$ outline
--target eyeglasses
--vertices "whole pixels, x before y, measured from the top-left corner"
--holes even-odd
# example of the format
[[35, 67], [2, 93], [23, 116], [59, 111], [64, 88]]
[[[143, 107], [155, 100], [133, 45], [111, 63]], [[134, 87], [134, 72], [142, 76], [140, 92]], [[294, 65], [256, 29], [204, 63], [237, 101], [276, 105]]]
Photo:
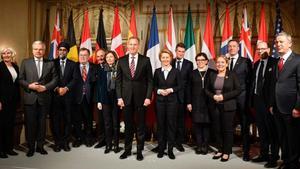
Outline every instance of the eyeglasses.
[[59, 51], [67, 51], [67, 49], [64, 49], [60, 48]]
[[195, 61], [208, 61], [205, 59], [198, 59]]

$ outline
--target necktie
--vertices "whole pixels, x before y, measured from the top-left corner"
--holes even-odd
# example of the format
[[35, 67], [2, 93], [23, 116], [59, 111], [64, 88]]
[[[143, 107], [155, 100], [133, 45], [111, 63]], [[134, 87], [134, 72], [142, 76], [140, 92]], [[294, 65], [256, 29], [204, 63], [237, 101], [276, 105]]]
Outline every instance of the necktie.
[[82, 78], [84, 82], [86, 81], [87, 77], [86, 65], [83, 65], [82, 68]]
[[36, 62], [37, 60], [37, 70], [38, 76], [40, 79], [41, 75], [41, 59], [37, 59]]
[[263, 73], [264, 65], [264, 61], [261, 61], [260, 64], [260, 66], [257, 78], [256, 89], [256, 94], [260, 95], [263, 87]]
[[135, 57], [131, 57], [130, 69], [131, 77], [133, 78], [135, 74]]
[[180, 72], [181, 68], [181, 64], [180, 66], [181, 61], [179, 61], [181, 60], [177, 61], [177, 68]]
[[278, 63], [278, 68], [279, 72], [283, 69], [284, 61], [285, 60], [281, 57]]
[[230, 70], [233, 70], [234, 64], [233, 66], [234, 62], [234, 58], [231, 58], [230, 66]]
[[61, 69], [62, 77], [64, 75], [65, 65], [65, 61], [63, 60], [61, 60]]

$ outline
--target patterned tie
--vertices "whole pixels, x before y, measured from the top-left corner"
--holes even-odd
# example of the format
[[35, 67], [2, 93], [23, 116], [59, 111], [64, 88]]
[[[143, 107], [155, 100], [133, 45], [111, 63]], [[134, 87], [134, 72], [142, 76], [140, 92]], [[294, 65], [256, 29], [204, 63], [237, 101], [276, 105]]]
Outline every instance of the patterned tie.
[[281, 57], [278, 63], [278, 68], [279, 72], [283, 69], [284, 61], [285, 60]]
[[82, 68], [82, 78], [84, 82], [86, 81], [87, 77], [86, 65], [83, 65]]
[[135, 74], [135, 57], [131, 57], [130, 69], [131, 77], [133, 78]]

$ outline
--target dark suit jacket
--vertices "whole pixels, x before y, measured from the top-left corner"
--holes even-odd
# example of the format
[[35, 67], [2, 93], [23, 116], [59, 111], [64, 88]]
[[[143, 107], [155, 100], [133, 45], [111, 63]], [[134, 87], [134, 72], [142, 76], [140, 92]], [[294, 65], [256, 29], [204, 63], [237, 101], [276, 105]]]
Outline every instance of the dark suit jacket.
[[[190, 61], [186, 59], [183, 59], [182, 67], [181, 68], [180, 73], [182, 81], [183, 86], [181, 90], [180, 90], [178, 94], [179, 100], [180, 103], [184, 104], [186, 103], [187, 95], [187, 89], [188, 83], [190, 79], [191, 72], [193, 71], [193, 63]], [[172, 64], [173, 67], [176, 68], [176, 59], [173, 59]]]
[[135, 74], [134, 78], [131, 77], [129, 65], [129, 55], [126, 55], [120, 59], [119, 59], [117, 71], [116, 86], [117, 99], [118, 98], [122, 98], [124, 102], [125, 106], [131, 103], [133, 96], [135, 103], [135, 105], [142, 106], [146, 98], [151, 99], [153, 87], [153, 79], [151, 63], [149, 58], [139, 54], [138, 57], [138, 62], [136, 67]]
[[[241, 87], [238, 79], [235, 73], [228, 71], [226, 71], [225, 80], [224, 78], [224, 83], [222, 91], [223, 99], [222, 103], [224, 104], [224, 110], [227, 111], [235, 111], [237, 107], [236, 99], [237, 97], [241, 92]], [[215, 96], [215, 86], [214, 88], [216, 77], [217, 77], [217, 73], [211, 73], [209, 77], [209, 80], [205, 90], [206, 93], [210, 99], [210, 103], [212, 103], [208, 105], [215, 107], [216, 102], [213, 99], [214, 94]]]
[[79, 70], [79, 77], [80, 77], [75, 87], [75, 101], [78, 105], [79, 104], [82, 102], [83, 98], [83, 87], [86, 82], [86, 84], [86, 98], [88, 103], [90, 103], [92, 102], [94, 98], [94, 94], [97, 75], [97, 65], [95, 65], [91, 63], [89, 63], [88, 74], [87, 73], [87, 78], [85, 83], [84, 81], [83, 81], [80, 69], [80, 65], [78, 62], [77, 66]]
[[[24, 104], [30, 105], [34, 104], [37, 100], [42, 105], [46, 105], [50, 103], [51, 101], [51, 96], [52, 90], [56, 87], [58, 79], [57, 73], [54, 66], [54, 62], [50, 61], [46, 59], [43, 60], [42, 74], [40, 78], [38, 78], [38, 75], [35, 62], [33, 57], [28, 59], [24, 59], [21, 65], [19, 80], [20, 85], [22, 86], [25, 92], [24, 93]], [[33, 91], [28, 88], [29, 84], [34, 82], [38, 82], [40, 84], [45, 86], [47, 90], [44, 92], [40, 93]]]
[[78, 82], [80, 79], [79, 73], [80, 71], [76, 63], [68, 59], [66, 59], [64, 74], [62, 77], [60, 62], [60, 60], [59, 58], [54, 60], [55, 67], [58, 75], [58, 82], [56, 87], [67, 87], [69, 90], [64, 96], [66, 99], [71, 101], [72, 99], [74, 102], [74, 96], [75, 86]]
[[210, 121], [209, 114], [208, 102], [208, 98], [205, 92], [205, 89], [208, 83], [209, 77], [211, 73], [215, 73], [215, 70], [211, 69], [208, 69], [205, 76], [204, 81], [204, 86], [202, 89], [202, 79], [200, 73], [198, 69], [192, 70], [190, 82], [188, 86], [187, 100], [187, 104], [192, 104], [192, 118], [193, 122], [203, 122], [207, 123]]
[[252, 65], [250, 60], [246, 58], [239, 56], [232, 71], [235, 72], [235, 73], [237, 76], [242, 90], [246, 90], [249, 91], [251, 83], [251, 81]]
[[[167, 79], [164, 78], [164, 73], [162, 72], [162, 68], [159, 68], [155, 70], [154, 75], [154, 86], [155, 92], [157, 95], [157, 102], [178, 102], [178, 95], [177, 97], [178, 91], [182, 88], [182, 84], [179, 70], [173, 67], [172, 68], [168, 74]], [[157, 94], [157, 90], [160, 89], [169, 89], [167, 88], [171, 88], [173, 89], [173, 93], [169, 94], [168, 96], [164, 96]]]
[[[274, 95], [276, 79], [277, 62], [278, 60], [272, 57], [269, 57], [267, 63], [262, 81], [262, 86], [263, 86], [261, 95], [264, 100], [264, 102], [268, 108], [269, 107], [272, 106], [275, 100], [275, 96]], [[256, 79], [256, 72], [258, 71], [257, 69], [260, 62], [260, 60], [259, 60], [254, 64], [253, 73], [252, 71], [251, 90], [251, 103], [253, 103], [253, 96], [255, 91]]]
[[0, 101], [2, 104], [6, 104], [15, 103], [19, 102], [20, 98], [20, 93], [18, 80], [19, 74], [19, 69], [17, 65], [13, 63], [12, 64], [12, 65], [16, 71], [18, 76], [17, 77], [17, 78], [14, 83], [11, 75], [7, 67], [3, 61], [1, 61], [0, 64]]
[[293, 53], [288, 57], [288, 58], [285, 63], [282, 70], [278, 73], [278, 77], [277, 82], [275, 88], [275, 92], [276, 104], [278, 109], [280, 113], [287, 114], [291, 114], [293, 109], [295, 108], [300, 110], [300, 55]]

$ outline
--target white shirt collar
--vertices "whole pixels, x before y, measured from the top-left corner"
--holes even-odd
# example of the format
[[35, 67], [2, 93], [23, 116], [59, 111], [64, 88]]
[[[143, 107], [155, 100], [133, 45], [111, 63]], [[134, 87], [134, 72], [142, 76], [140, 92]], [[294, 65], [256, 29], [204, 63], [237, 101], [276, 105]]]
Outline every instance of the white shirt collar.
[[207, 71], [208, 67], [209, 66], [205, 66], [205, 67], [201, 69], [199, 68], [197, 68], [199, 72], [203, 71]]
[[236, 60], [239, 56], [237, 53], [236, 55], [232, 56], [230, 56], [230, 59], [233, 58]]
[[163, 72], [166, 71], [170, 72], [172, 68], [171, 64], [170, 66], [166, 67], [162, 67], [161, 69]]
[[287, 53], [282, 56], [282, 57], [284, 60], [285, 62], [292, 53], [292, 50], [289, 50]]
[[136, 60], [138, 56], [138, 53], [134, 54], [136, 55], [129, 54], [129, 57], [131, 60], [133, 56]]
[[34, 60], [37, 61], [43, 61], [43, 57], [39, 58], [38, 58], [34, 56]]
[[[86, 68], [89, 67], [89, 63], [88, 62], [85, 64]], [[84, 65], [80, 63], [80, 64], [81, 69]]]
[[181, 64], [183, 62], [184, 58], [181, 59], [177, 58], [176, 57], [176, 62], [179, 61], [181, 61]]

